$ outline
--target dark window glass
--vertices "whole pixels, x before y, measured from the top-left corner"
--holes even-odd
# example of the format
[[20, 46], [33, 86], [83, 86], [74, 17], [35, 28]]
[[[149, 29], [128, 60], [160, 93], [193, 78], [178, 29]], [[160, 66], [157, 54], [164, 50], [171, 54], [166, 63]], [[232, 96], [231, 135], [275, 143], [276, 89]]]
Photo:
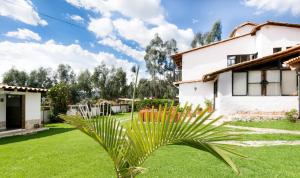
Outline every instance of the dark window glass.
[[273, 53], [276, 53], [281, 51], [283, 49], [280, 47], [276, 47], [278, 48], [273, 48]]

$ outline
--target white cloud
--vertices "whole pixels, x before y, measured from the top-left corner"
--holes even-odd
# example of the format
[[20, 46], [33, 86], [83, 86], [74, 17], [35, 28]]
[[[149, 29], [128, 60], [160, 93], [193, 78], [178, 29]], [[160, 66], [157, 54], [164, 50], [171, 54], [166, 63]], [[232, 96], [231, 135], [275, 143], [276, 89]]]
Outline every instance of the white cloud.
[[47, 25], [47, 22], [44, 20], [40, 18], [37, 12], [33, 6], [32, 2], [29, 0], [4, 0], [6, 1], [1, 1], [0, 6], [0, 16], [6, 16], [22, 22], [27, 24], [34, 25]]
[[[116, 32], [125, 39], [134, 41], [138, 43], [142, 48], [146, 47], [157, 32], [161, 36], [163, 40], [167, 40], [174, 38], [177, 42], [179, 50], [184, 50], [188, 48], [192, 39], [194, 35], [193, 31], [189, 28], [185, 29], [180, 29], [175, 25], [170, 23], [165, 20], [164, 11], [160, 4], [160, 0], [121, 0], [108, 0], [110, 1], [102, 0], [66, 0], [71, 4], [77, 7], [95, 11], [102, 14], [102, 18], [96, 19], [92, 19], [88, 27], [89, 30], [96, 34], [97, 38], [103, 38], [109, 36], [116, 36]], [[117, 12], [125, 16], [122, 18], [112, 20], [111, 16], [113, 12]]]
[[84, 20], [81, 16], [77, 15], [70, 15], [69, 18], [77, 22], [82, 23], [84, 22]]
[[122, 41], [117, 39], [107, 38], [105, 38], [99, 41], [99, 43], [103, 45], [109, 46], [116, 50], [129, 56], [139, 61], [144, 61], [144, 57], [145, 53], [144, 51], [139, 51], [128, 46], [122, 43]]
[[77, 7], [95, 11], [101, 13], [103, 16], [110, 17], [112, 12], [118, 12], [125, 16], [133, 18], [139, 18], [145, 21], [152, 23], [159, 23], [163, 21], [164, 21], [163, 9], [161, 8], [160, 4], [160, 0], [120, 0], [108, 0], [110, 1], [104, 0], [65, 0], [69, 3]]
[[113, 30], [113, 25], [110, 19], [105, 17], [104, 18], [94, 19], [92, 18], [88, 26], [88, 30], [89, 30], [96, 34], [97, 37], [103, 37], [101, 38], [108, 36], [112, 34]]
[[258, 10], [257, 14], [261, 13], [263, 11], [275, 11], [281, 14], [287, 12], [291, 12], [294, 16], [300, 15], [300, 0], [245, 0], [244, 3], [247, 6], [252, 7], [256, 7]]
[[42, 40], [41, 39], [41, 37], [36, 33], [28, 29], [23, 28], [23, 29], [18, 28], [18, 30], [16, 31], [7, 32], [5, 35], [5, 36], [12, 37], [20, 39], [29, 40], [33, 40], [31, 39], [38, 41]]
[[[77, 73], [82, 70], [87, 69], [91, 70], [102, 62], [111, 67], [122, 67], [129, 75], [131, 67], [135, 64], [124, 59], [119, 59], [112, 54], [104, 52], [95, 53], [82, 49], [80, 45], [77, 44], [65, 45], [58, 44], [52, 40], [49, 41], [44, 43], [29, 42], [19, 43], [15, 43], [7, 41], [0, 42], [0, 57], [1, 68], [7, 70], [12, 67], [16, 67], [18, 69], [24, 70], [28, 72], [39, 67], [49, 67], [55, 70], [60, 63], [69, 64], [74, 70]], [[6, 71], [1, 69], [0, 76]]]
[[119, 34], [128, 40], [132, 40], [138, 42], [142, 47], [146, 47], [149, 43], [156, 33], [164, 40], [169, 40], [173, 38], [177, 41], [178, 47], [181, 51], [182, 50], [189, 48], [189, 45], [193, 38], [194, 34], [192, 30], [193, 29], [187, 28], [189, 29], [179, 29], [176, 25], [169, 23], [162, 24], [158, 26], [150, 28], [147, 28], [144, 22], [138, 19], [133, 19], [129, 20], [123, 19], [118, 19], [114, 21], [113, 22], [113, 23], [116, 29], [119, 33]]

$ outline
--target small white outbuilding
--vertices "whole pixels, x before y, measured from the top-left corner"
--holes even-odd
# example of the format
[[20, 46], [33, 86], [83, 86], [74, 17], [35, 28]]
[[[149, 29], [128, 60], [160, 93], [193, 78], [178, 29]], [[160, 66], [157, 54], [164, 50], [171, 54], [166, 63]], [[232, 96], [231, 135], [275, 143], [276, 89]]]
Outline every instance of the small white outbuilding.
[[3, 84], [0, 84], [0, 130], [11, 129], [31, 129], [36, 127], [40, 127], [41, 123], [41, 94], [47, 92], [47, 89], [35, 88], [27, 87], [11, 86]]

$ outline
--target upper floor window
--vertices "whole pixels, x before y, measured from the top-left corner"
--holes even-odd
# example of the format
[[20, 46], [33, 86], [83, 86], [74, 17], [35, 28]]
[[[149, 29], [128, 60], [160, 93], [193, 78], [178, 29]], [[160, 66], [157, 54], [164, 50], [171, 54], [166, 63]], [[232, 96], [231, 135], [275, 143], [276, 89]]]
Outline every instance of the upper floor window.
[[249, 54], [235, 55], [228, 55], [227, 58], [227, 65], [229, 66], [243, 62], [248, 61], [254, 59], [258, 58], [257, 57], [257, 53], [253, 54]]
[[283, 49], [280, 47], [275, 47], [277, 48], [273, 48], [273, 53], [276, 53], [281, 51]]

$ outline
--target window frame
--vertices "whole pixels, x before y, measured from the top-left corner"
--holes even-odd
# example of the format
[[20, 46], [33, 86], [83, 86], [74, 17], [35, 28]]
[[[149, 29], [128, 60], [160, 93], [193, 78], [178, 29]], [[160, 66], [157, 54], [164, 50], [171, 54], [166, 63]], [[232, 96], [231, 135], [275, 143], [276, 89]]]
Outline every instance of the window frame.
[[[227, 66], [230, 66], [240, 63], [252, 60], [257, 58], [258, 53], [256, 52], [257, 53], [247, 54], [241, 54], [231, 55], [227, 55]], [[243, 56], [247, 56], [247, 59], [243, 61], [242, 62], [242, 57], [245, 57]], [[235, 57], [235, 59], [230, 59], [231, 57]], [[230, 62], [228, 61], [234, 61], [234, 63]]]
[[[272, 96], [270, 97], [279, 96], [297, 96], [299, 95], [298, 86], [299, 88], [298, 75], [296, 78], [296, 86], [297, 94], [295, 95], [287, 95], [282, 93], [282, 72], [285, 71], [291, 71], [288, 69], [265, 69], [263, 70], [257, 70], [239, 71], [232, 71], [232, 96], [261, 96], [265, 97]], [[258, 84], [261, 84], [261, 95], [249, 95], [249, 84], [257, 84], [259, 83], [249, 83], [249, 71], [261, 71], [262, 77], [262, 81]], [[246, 73], [246, 95], [235, 95], [234, 92], [234, 73]], [[263, 83], [264, 80], [266, 80], [267, 70], [279, 70], [280, 72], [280, 82], [269, 82], [266, 84]], [[267, 95], [267, 85], [270, 83], [279, 83], [280, 85], [280, 95]]]
[[[262, 84], [263, 78], [263, 71], [261, 70], [249, 70], [251, 71], [247, 71], [247, 89], [248, 93], [247, 91], [247, 96], [263, 96], [263, 88]], [[261, 75], [261, 81], [259, 82], [249, 82], [249, 72], [251, 72], [252, 71], [259, 71]], [[253, 84], [259, 84], [261, 87], [260, 95], [249, 95], [249, 83], [250, 85]]]
[[[248, 96], [248, 71], [244, 71], [240, 72], [232, 72], [232, 83], [231, 81], [232, 85], [232, 96]], [[246, 94], [244, 95], [235, 95], [234, 92], [234, 81], [233, 83], [234, 79], [234, 73], [246, 73]]]
[[[283, 51], [282, 50], [282, 47], [274, 47], [273, 50], [273, 54], [279, 52]], [[278, 51], [277, 52], [277, 50], [278, 50]]]

